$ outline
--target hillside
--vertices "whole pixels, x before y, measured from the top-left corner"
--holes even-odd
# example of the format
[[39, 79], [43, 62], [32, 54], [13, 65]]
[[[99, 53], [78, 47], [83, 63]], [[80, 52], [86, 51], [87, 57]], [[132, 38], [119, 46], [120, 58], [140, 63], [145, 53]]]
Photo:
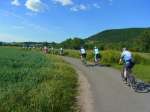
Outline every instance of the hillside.
[[93, 41], [108, 42], [112, 42], [110, 43], [115, 42], [123, 42], [132, 40], [136, 38], [142, 33], [146, 30], [150, 30], [150, 28], [130, 28], [126, 29], [118, 29], [106, 30], [96, 34], [87, 38], [86, 41]]
[[85, 46], [88, 48], [92, 48], [96, 45], [98, 47], [102, 49], [115, 49], [119, 50], [123, 47], [126, 47], [135, 51], [148, 52], [150, 51], [150, 47], [149, 43], [150, 39], [150, 28], [128, 28], [126, 29], [118, 29], [106, 30], [91, 36], [86, 39], [85, 40]]

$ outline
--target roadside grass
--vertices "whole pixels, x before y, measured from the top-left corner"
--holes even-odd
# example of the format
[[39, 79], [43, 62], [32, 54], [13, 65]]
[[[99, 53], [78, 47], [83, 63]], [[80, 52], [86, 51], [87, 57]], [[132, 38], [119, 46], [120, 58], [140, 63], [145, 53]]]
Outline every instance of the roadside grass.
[[23, 50], [16, 48], [8, 48], [0, 47], [0, 53], [1, 51], [0, 58], [0, 112], [74, 112], [76, 103], [75, 105], [76, 100], [75, 98], [77, 94], [77, 76], [75, 71], [71, 68], [69, 64], [65, 63], [63, 60], [56, 56], [47, 55], [34, 51], [29, 51]]
[[[134, 60], [136, 64], [135, 65], [133, 71], [133, 72], [137, 78], [138, 78], [146, 82], [150, 83], [150, 53], [139, 53], [135, 52], [137, 53], [133, 53]], [[120, 65], [118, 64], [120, 56], [120, 54], [121, 52], [113, 50], [108, 50], [104, 51], [101, 51], [101, 61], [100, 63], [102, 64], [111, 65], [111, 66], [120, 70], [122, 69], [122, 65]], [[79, 58], [80, 56], [80, 55], [79, 51], [73, 50], [66, 50], [66, 55], [72, 57]], [[93, 55], [92, 51], [88, 51], [87, 54], [87, 60], [91, 62], [93, 62]]]
[[137, 66], [136, 64], [133, 71], [135, 75], [136, 73], [136, 76], [140, 79], [142, 79], [146, 82], [150, 83], [150, 65], [146, 65], [138, 64]]
[[[141, 79], [145, 82], [150, 83], [150, 73], [149, 75], [150, 71], [150, 65], [136, 64], [133, 69], [133, 74], [135, 74], [135, 77], [139, 79]], [[115, 67], [117, 69], [121, 70], [122, 69], [122, 65], [114, 64], [113, 63], [113, 67]]]
[[67, 56], [73, 57], [76, 58], [80, 58], [80, 53], [79, 55], [80, 52], [76, 50], [67, 49], [66, 51], [65, 49], [64, 55]]

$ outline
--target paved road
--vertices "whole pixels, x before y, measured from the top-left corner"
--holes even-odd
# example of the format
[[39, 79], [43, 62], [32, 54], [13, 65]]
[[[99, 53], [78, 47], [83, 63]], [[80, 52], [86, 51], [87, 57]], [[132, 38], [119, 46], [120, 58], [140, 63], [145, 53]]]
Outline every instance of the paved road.
[[124, 85], [121, 80], [120, 73], [119, 71], [112, 68], [106, 67], [90, 67], [92, 66], [87, 67], [83, 65], [80, 61], [80, 60], [72, 58], [67, 57], [63, 57], [65, 61], [66, 61], [73, 65], [74, 68], [79, 70], [83, 72], [89, 83], [91, 87], [91, 91], [93, 96], [94, 104], [93, 103], [94, 108], [94, 112], [150, 112], [150, 93], [137, 93], [135, 92], [130, 88]]

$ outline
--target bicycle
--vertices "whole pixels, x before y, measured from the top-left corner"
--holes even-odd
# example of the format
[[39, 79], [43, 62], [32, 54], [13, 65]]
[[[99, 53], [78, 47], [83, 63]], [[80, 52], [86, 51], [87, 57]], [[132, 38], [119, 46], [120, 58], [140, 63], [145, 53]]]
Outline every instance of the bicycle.
[[86, 54], [82, 54], [81, 56], [81, 60], [84, 65], [88, 64], [87, 63], [86, 58]]
[[63, 56], [64, 54], [63, 50], [62, 50], [59, 52], [60, 56]]
[[82, 61], [82, 62], [85, 66], [87, 63], [86, 58], [83, 58]]
[[99, 65], [100, 58], [100, 54], [95, 54], [94, 57], [94, 61], [95, 65]]
[[136, 82], [135, 78], [131, 73], [131, 69], [126, 67], [124, 64], [123, 71], [121, 72], [121, 76], [124, 82], [129, 86], [134, 89], [136, 88]]
[[125, 65], [123, 68], [123, 71], [121, 72], [121, 76], [124, 82], [125, 80], [126, 82], [126, 84], [130, 87], [136, 92], [141, 93], [146, 93], [150, 92], [150, 85], [149, 84], [145, 84], [142, 80], [137, 80], [131, 73], [131, 69], [126, 67]]

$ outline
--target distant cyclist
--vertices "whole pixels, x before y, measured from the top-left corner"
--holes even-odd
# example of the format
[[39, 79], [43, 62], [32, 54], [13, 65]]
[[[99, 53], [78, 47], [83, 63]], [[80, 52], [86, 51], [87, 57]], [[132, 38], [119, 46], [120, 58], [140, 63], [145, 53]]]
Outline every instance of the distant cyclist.
[[54, 54], [54, 48], [52, 46], [50, 49], [50, 53], [53, 54]]
[[44, 53], [48, 53], [48, 49], [45, 45], [43, 49]]
[[94, 60], [95, 64], [98, 64], [100, 60], [100, 53], [99, 49], [95, 46], [93, 51], [94, 55]]
[[84, 47], [81, 47], [80, 51], [80, 55], [82, 62], [84, 62], [86, 65], [86, 55], [87, 55], [86, 51]]
[[62, 47], [60, 49], [60, 55], [63, 55], [64, 51]]
[[[122, 50], [121, 57], [119, 63], [123, 62], [124, 64], [123, 71], [125, 69], [130, 72], [131, 72], [132, 69], [134, 65], [133, 60], [132, 53], [128, 50], [126, 49], [128, 48], [123, 48]], [[126, 72], [122, 74], [124, 75], [122, 77], [124, 82], [127, 83], [127, 77], [128, 77]]]

